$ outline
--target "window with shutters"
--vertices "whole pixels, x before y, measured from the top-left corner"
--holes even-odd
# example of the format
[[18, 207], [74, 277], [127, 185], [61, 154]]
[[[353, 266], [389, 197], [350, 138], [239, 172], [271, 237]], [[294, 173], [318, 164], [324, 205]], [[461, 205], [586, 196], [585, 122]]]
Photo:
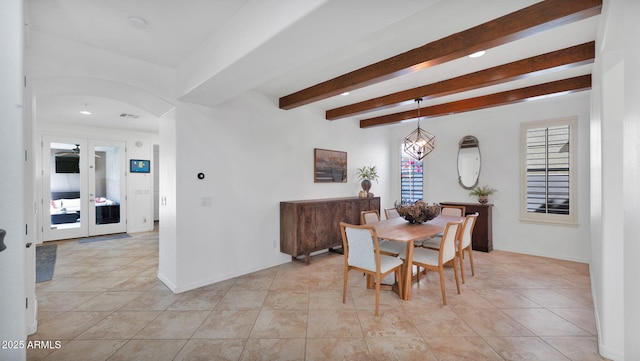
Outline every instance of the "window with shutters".
[[522, 123], [521, 128], [521, 157], [522, 177], [521, 192], [522, 196], [521, 207], [521, 220], [550, 223], [577, 224], [576, 203], [576, 160], [577, 123], [575, 118], [560, 119], [538, 122]]
[[404, 203], [414, 202], [423, 199], [423, 162], [413, 158], [404, 152], [404, 148], [402, 145], [401, 154], [401, 202]]

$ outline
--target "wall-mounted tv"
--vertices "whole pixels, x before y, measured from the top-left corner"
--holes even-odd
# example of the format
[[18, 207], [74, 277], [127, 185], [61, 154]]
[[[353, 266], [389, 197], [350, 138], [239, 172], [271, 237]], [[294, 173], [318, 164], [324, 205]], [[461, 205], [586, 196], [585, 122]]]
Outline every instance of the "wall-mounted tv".
[[150, 173], [150, 160], [145, 160], [131, 159], [130, 162], [130, 172], [133, 173]]
[[79, 157], [75, 156], [55, 156], [55, 173], [80, 173], [79, 164]]

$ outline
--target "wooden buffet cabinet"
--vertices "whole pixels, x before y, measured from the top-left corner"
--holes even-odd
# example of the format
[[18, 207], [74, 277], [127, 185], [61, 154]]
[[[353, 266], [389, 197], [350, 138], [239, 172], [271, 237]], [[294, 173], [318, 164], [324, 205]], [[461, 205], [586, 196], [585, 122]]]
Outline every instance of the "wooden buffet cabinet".
[[452, 205], [465, 206], [465, 213], [468, 214], [480, 213], [474, 227], [472, 238], [472, 249], [480, 251], [489, 252], [493, 250], [492, 239], [492, 204], [469, 203], [447, 202], [441, 202], [440, 205]]
[[342, 245], [342, 240], [338, 222], [343, 221], [352, 224], [360, 224], [360, 212], [368, 210], [380, 210], [380, 197], [348, 197], [340, 198], [290, 201], [280, 202], [280, 251], [290, 255], [293, 260], [298, 260], [298, 257], [304, 255], [304, 262], [310, 264], [310, 253], [325, 249], [331, 249]]

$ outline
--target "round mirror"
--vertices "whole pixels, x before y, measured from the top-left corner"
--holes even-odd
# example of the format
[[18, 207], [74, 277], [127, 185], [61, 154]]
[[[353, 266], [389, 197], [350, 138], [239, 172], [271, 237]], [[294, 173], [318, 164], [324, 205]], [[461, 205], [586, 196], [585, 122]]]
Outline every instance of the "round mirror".
[[459, 149], [457, 162], [458, 168], [459, 184], [466, 189], [472, 189], [477, 186], [479, 177], [481, 163], [478, 139], [474, 136], [469, 135], [462, 138], [459, 144]]

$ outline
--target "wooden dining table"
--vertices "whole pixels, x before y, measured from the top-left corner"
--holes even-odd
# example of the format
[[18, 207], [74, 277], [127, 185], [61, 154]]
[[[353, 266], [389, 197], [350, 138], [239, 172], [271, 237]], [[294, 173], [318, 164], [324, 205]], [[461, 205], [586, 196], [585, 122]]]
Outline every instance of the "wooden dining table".
[[413, 267], [412, 262], [414, 245], [414, 241], [436, 235], [443, 232], [449, 222], [461, 222], [465, 219], [462, 217], [440, 215], [435, 218], [424, 223], [414, 224], [410, 223], [403, 218], [399, 217], [368, 223], [368, 225], [374, 226], [379, 239], [382, 239], [406, 243], [406, 257], [403, 268], [402, 283], [402, 287], [398, 287], [398, 293], [401, 299], [406, 300], [410, 300], [411, 281], [413, 276]]

